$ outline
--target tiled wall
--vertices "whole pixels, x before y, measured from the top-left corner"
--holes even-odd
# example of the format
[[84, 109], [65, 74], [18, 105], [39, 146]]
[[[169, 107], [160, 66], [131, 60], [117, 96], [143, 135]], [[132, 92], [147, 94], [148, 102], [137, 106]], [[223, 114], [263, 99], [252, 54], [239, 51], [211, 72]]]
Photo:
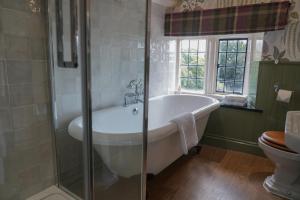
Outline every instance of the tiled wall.
[[150, 83], [149, 93], [150, 97], [168, 94], [170, 90], [174, 90], [175, 86], [175, 76], [176, 64], [175, 53], [176, 49], [171, 49], [170, 45], [170, 41], [176, 42], [171, 38], [164, 36], [164, 16], [166, 8], [158, 4], [152, 3], [151, 24], [151, 44], [150, 67]]
[[126, 0], [122, 1], [116, 0], [101, 0], [103, 1], [92, 0], [91, 21], [91, 35], [92, 47], [91, 51], [92, 79], [93, 101], [93, 105], [95, 109], [99, 108], [103, 108], [116, 105], [122, 105], [124, 102], [124, 94], [127, 92], [134, 92], [126, 88], [130, 81], [138, 78], [143, 79], [144, 75], [144, 57], [145, 23], [145, 1], [141, 0]]
[[38, 0], [35, 4], [29, 5], [29, 1], [9, 0], [0, 0], [0, 106], [0, 200], [22, 200], [31, 195], [53, 184], [54, 184], [54, 174], [50, 119], [49, 100], [46, 43], [47, 40], [46, 35], [45, 10]]
[[[129, 91], [126, 87], [130, 80], [137, 78], [143, 78], [144, 70], [144, 30], [145, 26], [144, 21], [144, 2], [138, 1], [138, 3], [127, 3], [120, 1], [92, 1], [92, 47], [91, 51], [92, 57], [92, 77], [93, 103], [94, 109], [104, 108], [115, 105], [122, 105], [124, 94]], [[169, 61], [169, 38], [163, 37], [163, 18], [165, 8], [153, 3], [152, 24], [151, 53], [150, 92], [150, 96], [154, 96], [167, 93], [168, 87], [170, 64], [176, 64]], [[64, 69], [55, 67], [55, 88], [57, 108], [57, 128], [61, 130], [65, 129], [70, 121], [81, 113], [81, 105], [80, 68], [76, 69]], [[131, 12], [133, 10], [138, 12]]]
[[[122, 105], [124, 94], [129, 91], [126, 87], [130, 80], [137, 78], [143, 78], [144, 74], [144, 30], [145, 26], [144, 21], [145, 16], [144, 9], [145, 1], [130, 1], [126, 2], [117, 0], [111, 1], [99, 1], [94, 0], [91, 7], [92, 19], [91, 34], [92, 38], [91, 47], [93, 103], [94, 109], [103, 108], [115, 105]], [[54, 70], [55, 74], [55, 87], [57, 110], [57, 128], [60, 130], [64, 129], [73, 118], [81, 114], [81, 89], [80, 68], [74, 69], [62, 69], [55, 66]]]
[[[92, 77], [92, 101], [94, 109], [98, 109], [105, 108], [116, 105], [122, 105], [124, 100], [124, 94], [131, 91], [126, 88], [131, 79], [144, 78], [144, 47], [145, 25], [145, 1], [137, 0], [121, 0], [92, 0], [91, 3], [91, 55]], [[80, 67], [76, 69], [67, 69], [59, 68], [55, 65], [53, 69], [54, 73], [55, 98], [56, 110], [56, 137], [59, 154], [59, 165], [63, 185], [68, 188], [72, 183], [79, 182], [82, 177], [82, 149], [81, 142], [71, 137], [68, 133], [67, 128], [70, 121], [76, 117], [81, 115], [81, 76]], [[55, 23], [54, 2], [50, 2], [50, 7], [52, 18], [51, 22], [53, 30], [52, 32], [55, 36]], [[56, 50], [55, 37], [53, 39], [54, 48]], [[56, 59], [56, 54], [53, 58]]]
[[[99, 109], [117, 105], [122, 105], [124, 100], [124, 94], [131, 91], [126, 88], [130, 80], [144, 77], [144, 55], [145, 1], [111, 1], [107, 0], [99, 1], [94, 0], [91, 7], [92, 11], [91, 22], [92, 45], [91, 49], [92, 65], [92, 87], [93, 109]], [[68, 186], [81, 179], [82, 165], [82, 155], [81, 142], [74, 139], [68, 134], [67, 127], [70, 121], [81, 114], [81, 89], [80, 68], [74, 69], [65, 69], [54, 66], [54, 75], [55, 97], [57, 114], [56, 123], [56, 138], [59, 151], [59, 167], [61, 171], [63, 185]], [[150, 96], [155, 96], [169, 93], [168, 92], [170, 68], [175, 70], [175, 62], [169, 62], [169, 39], [163, 37], [163, 19], [165, 8], [153, 3], [152, 24], [151, 53], [150, 84]], [[55, 35], [55, 20], [51, 20], [52, 27]], [[54, 10], [54, 4], [50, 3], [50, 10]], [[55, 48], [55, 39], [54, 37], [54, 50]]]
[[[56, 14], [55, 1], [48, 1], [49, 19], [51, 41], [54, 65], [50, 66], [53, 74], [52, 85], [53, 83], [53, 97], [55, 108], [54, 117], [55, 115], [55, 136], [58, 162], [57, 163], [59, 170], [59, 176], [60, 184], [66, 187], [75, 181], [82, 178], [82, 146], [81, 142], [71, 137], [67, 132], [67, 128], [70, 121], [81, 114], [81, 75], [80, 68], [61, 68], [57, 66], [56, 29]], [[64, 8], [68, 7], [68, 1], [62, 1], [65, 3]], [[66, 18], [63, 22], [67, 23], [69, 22]]]

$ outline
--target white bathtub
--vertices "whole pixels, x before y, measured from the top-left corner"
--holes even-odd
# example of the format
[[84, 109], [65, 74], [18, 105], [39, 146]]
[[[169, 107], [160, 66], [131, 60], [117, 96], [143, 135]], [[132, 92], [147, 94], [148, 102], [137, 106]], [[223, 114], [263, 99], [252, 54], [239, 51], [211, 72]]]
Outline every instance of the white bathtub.
[[[180, 139], [176, 124], [169, 121], [176, 116], [186, 112], [192, 112], [196, 118], [197, 130], [199, 139], [202, 138], [210, 113], [219, 107], [219, 101], [210, 97], [194, 95], [167, 95], [149, 99], [149, 119], [148, 134], [147, 173], [157, 174], [177, 159], [183, 154], [180, 144]], [[142, 133], [143, 111], [143, 104], [135, 104], [127, 107], [119, 106], [105, 109], [93, 112], [93, 140], [95, 149], [101, 157], [106, 165], [112, 171], [120, 176], [126, 177], [130, 177], [141, 173], [142, 153]], [[68, 129], [71, 136], [82, 141], [82, 117], [78, 117], [71, 122]], [[138, 114], [132, 114], [135, 107], [139, 110]]]

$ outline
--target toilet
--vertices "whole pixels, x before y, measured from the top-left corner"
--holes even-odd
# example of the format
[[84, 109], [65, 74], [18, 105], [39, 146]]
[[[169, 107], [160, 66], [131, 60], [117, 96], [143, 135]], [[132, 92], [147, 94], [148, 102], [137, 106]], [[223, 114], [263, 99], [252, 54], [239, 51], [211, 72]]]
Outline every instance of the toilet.
[[[267, 157], [275, 163], [276, 167], [274, 174], [266, 178], [263, 185], [266, 190], [276, 195], [283, 197], [287, 199], [300, 199], [300, 151], [298, 147], [300, 146], [300, 111], [291, 111], [293, 112], [288, 112], [287, 117], [285, 130], [284, 132], [276, 131], [268, 131], [262, 134], [258, 141], [259, 146], [264, 152]], [[289, 141], [288, 143], [285, 141]]]

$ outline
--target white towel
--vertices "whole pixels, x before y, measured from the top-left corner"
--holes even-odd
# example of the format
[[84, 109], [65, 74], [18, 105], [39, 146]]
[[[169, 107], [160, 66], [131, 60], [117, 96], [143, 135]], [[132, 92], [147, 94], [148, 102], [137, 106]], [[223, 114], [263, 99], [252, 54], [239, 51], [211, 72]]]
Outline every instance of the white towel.
[[243, 103], [235, 102], [227, 102], [225, 101], [220, 104], [224, 105], [228, 105], [233, 106], [243, 107], [247, 106], [247, 102]]
[[231, 95], [226, 95], [223, 100], [222, 103], [224, 105], [242, 106], [248, 105], [247, 104], [247, 96], [238, 95], [230, 94]]
[[183, 152], [185, 155], [188, 154], [188, 150], [198, 144], [198, 137], [196, 129], [196, 125], [194, 115], [191, 113], [183, 113], [183, 114], [178, 116], [174, 119], [172, 121], [177, 124], [178, 129], [180, 134], [181, 144]]
[[224, 100], [222, 101], [233, 102], [239, 103], [243, 103], [247, 102], [247, 96], [241, 95], [229, 94], [231, 95], [225, 95]]

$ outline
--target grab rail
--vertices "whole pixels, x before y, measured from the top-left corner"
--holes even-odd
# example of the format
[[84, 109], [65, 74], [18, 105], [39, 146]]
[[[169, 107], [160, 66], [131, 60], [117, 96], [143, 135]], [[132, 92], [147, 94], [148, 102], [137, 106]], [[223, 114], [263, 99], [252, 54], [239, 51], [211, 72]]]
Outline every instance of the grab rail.
[[71, 0], [70, 1], [70, 19], [71, 37], [70, 41], [71, 45], [71, 61], [65, 61], [64, 58], [64, 45], [63, 41], [64, 37], [63, 20], [63, 7], [62, 0], [56, 0], [56, 22], [57, 44], [57, 62], [59, 67], [68, 68], [77, 68], [78, 66], [78, 53], [77, 55], [78, 47], [78, 14], [77, 1]]

